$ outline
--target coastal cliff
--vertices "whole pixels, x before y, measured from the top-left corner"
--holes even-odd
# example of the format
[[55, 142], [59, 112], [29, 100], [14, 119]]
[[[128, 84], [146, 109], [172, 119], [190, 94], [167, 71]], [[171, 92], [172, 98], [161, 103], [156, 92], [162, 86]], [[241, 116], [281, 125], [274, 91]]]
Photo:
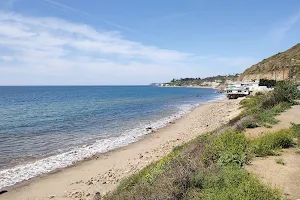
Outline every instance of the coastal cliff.
[[255, 79], [264, 79], [283, 80], [287, 80], [289, 77], [289, 69], [291, 65], [291, 75], [298, 80], [300, 80], [300, 72], [299, 68], [300, 64], [300, 43], [298, 43], [298, 44], [287, 50], [283, 52], [280, 52], [268, 58], [263, 60], [257, 64], [253, 65], [247, 69], [239, 76], [238, 80], [241, 81], [247, 81]]

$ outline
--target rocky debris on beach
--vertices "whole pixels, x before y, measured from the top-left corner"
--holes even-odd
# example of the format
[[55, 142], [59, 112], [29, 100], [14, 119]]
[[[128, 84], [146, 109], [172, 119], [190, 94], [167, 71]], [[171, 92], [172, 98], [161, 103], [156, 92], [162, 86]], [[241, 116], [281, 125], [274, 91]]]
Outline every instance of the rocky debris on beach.
[[8, 192], [7, 190], [2, 190], [1, 192], [0, 190], [0, 195], [1, 195]]
[[81, 192], [77, 191], [73, 191], [75, 192], [68, 192], [64, 195], [68, 198], [77, 199], [84, 199], [86, 194], [85, 193], [84, 191]]
[[117, 184], [121, 178], [122, 174], [121, 171], [123, 170], [119, 169], [110, 169], [110, 170], [106, 172], [103, 174], [98, 174], [98, 176], [97, 177], [93, 177], [86, 181], [85, 183], [86, 185], [103, 184], [101, 185], [110, 184]]
[[93, 180], [89, 180], [85, 183], [88, 185], [92, 185], [93, 184]]
[[[91, 193], [86, 191], [79, 191], [69, 192], [65, 191], [65, 193], [64, 197], [72, 199], [85, 200], [89, 200], [91, 199], [90, 195], [91, 197]], [[99, 192], [100, 198], [101, 200], [101, 196]], [[55, 197], [54, 194], [53, 196]]]
[[96, 192], [93, 198], [93, 200], [101, 200], [101, 197], [100, 192]]
[[151, 127], [147, 127], [146, 130], [148, 133], [153, 133], [154, 131], [155, 130]]
[[81, 180], [76, 182], [74, 183], [76, 184], [80, 184], [84, 182]]

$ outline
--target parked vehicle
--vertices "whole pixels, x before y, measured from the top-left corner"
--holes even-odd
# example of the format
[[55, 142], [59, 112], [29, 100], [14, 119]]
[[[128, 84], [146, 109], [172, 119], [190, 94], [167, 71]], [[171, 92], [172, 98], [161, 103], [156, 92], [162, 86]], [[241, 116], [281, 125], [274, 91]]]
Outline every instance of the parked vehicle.
[[242, 86], [240, 87], [227, 87], [226, 90], [226, 96], [230, 99], [236, 99], [240, 97], [248, 96], [250, 93], [249, 88], [247, 88]]

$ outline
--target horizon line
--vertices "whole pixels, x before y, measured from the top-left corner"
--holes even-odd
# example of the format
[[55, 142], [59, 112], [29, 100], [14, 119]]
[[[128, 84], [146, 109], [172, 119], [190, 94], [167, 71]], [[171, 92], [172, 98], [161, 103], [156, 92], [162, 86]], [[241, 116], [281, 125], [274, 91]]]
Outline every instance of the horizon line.
[[77, 86], [150, 86], [150, 84], [140, 84], [138, 85], [0, 85], [0, 87], [32, 87], [30, 86], [35, 87], [44, 87], [59, 86], [70, 86], [68, 87]]

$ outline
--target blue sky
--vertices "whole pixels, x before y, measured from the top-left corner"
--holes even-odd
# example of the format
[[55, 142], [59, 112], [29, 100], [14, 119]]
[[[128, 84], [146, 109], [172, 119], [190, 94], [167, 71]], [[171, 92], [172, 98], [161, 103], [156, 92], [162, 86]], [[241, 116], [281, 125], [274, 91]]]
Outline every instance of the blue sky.
[[255, 63], [267, 57], [291, 47], [299, 42], [300, 28], [300, 0], [260, 0], [242, 1], [238, 0], [226, 1], [190, 0], [186, 1], [156, 0], [149, 1], [143, 0], [54, 0], [1, 0], [0, 5], [0, 85], [124, 85], [147, 84], [154, 82], [166, 82], [173, 78], [190, 77], [203, 77], [221, 74], [238, 73]]

